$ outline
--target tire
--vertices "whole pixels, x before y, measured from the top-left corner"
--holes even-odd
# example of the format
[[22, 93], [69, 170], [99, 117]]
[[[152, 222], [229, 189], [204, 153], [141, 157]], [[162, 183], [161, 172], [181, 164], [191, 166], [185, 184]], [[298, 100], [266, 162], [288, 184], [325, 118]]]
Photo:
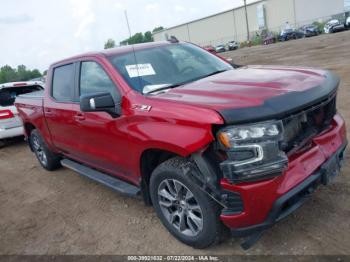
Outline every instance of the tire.
[[220, 209], [218, 205], [205, 193], [199, 189], [192, 180], [185, 176], [182, 168], [189, 162], [184, 159], [176, 157], [162, 163], [153, 171], [150, 182], [150, 193], [153, 205], [160, 220], [172, 235], [180, 241], [195, 248], [202, 249], [216, 244], [223, 240], [228, 230], [227, 230], [219, 219]]
[[61, 166], [60, 161], [60, 157], [52, 152], [53, 151], [50, 151], [39, 132], [35, 129], [31, 133], [29, 142], [31, 147], [37, 158], [42, 167], [49, 171], [52, 171], [57, 169]]

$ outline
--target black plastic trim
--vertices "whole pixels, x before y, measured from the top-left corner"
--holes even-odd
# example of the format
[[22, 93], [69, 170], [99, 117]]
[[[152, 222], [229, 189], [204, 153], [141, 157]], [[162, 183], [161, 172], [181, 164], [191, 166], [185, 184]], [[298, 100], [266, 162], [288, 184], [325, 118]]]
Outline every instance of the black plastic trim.
[[281, 119], [289, 115], [312, 106], [326, 99], [337, 91], [340, 81], [339, 77], [328, 71], [325, 72], [325, 81], [321, 84], [303, 92], [294, 91], [283, 95], [271, 98], [265, 101], [263, 105], [255, 107], [219, 110], [218, 112], [224, 119], [226, 124], [239, 124], [253, 122], [264, 121], [274, 119]]

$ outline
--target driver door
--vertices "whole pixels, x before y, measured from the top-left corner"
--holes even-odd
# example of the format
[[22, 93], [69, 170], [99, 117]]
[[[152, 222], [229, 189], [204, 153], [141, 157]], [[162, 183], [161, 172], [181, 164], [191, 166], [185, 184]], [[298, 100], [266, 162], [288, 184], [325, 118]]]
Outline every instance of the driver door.
[[[125, 158], [127, 158], [126, 150], [128, 147], [127, 140], [128, 134], [126, 130], [127, 120], [125, 116], [114, 117], [105, 112], [81, 112], [79, 103], [72, 105], [75, 112], [75, 126], [73, 134], [77, 141], [79, 154], [79, 161], [83, 162], [90, 166], [116, 176], [123, 176], [128, 177]], [[117, 87], [101, 64], [96, 61], [81, 61], [78, 77], [78, 88], [79, 96], [101, 92], [110, 92], [117, 102], [120, 95], [120, 93]]]

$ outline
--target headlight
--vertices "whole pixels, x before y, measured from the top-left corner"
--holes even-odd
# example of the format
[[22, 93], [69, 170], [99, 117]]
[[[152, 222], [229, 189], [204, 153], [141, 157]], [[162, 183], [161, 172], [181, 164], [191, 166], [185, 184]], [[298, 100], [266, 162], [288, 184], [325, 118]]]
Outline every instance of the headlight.
[[227, 127], [219, 131], [217, 136], [220, 143], [219, 147], [226, 152], [228, 160], [222, 163], [221, 166], [225, 177], [234, 182], [250, 181], [280, 175], [287, 165], [288, 160], [284, 152], [280, 150], [280, 143], [283, 139], [283, 125], [282, 121], [272, 121], [268, 122], [265, 122], [253, 124]]
[[281, 139], [283, 131], [283, 126], [281, 121], [276, 122], [267, 122], [250, 125], [239, 126], [231, 127], [226, 128], [219, 132], [218, 138], [225, 147], [229, 148], [236, 144], [239, 144], [243, 142], [255, 141], [259, 141], [273, 139]]

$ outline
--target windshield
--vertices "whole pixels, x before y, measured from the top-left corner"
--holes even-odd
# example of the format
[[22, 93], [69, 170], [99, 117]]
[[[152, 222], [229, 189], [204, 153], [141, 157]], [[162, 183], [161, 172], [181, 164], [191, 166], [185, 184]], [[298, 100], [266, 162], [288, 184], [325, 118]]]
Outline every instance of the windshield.
[[137, 91], [143, 93], [145, 89], [149, 90], [167, 87], [174, 87], [182, 84], [191, 82], [219, 72], [234, 69], [231, 65], [223, 61], [219, 58], [200, 48], [194, 45], [186, 43], [179, 43], [141, 50], [120, 55], [110, 57], [110, 61], [131, 87]]
[[330, 25], [338, 24], [340, 22], [337, 20], [332, 20], [327, 23]]

